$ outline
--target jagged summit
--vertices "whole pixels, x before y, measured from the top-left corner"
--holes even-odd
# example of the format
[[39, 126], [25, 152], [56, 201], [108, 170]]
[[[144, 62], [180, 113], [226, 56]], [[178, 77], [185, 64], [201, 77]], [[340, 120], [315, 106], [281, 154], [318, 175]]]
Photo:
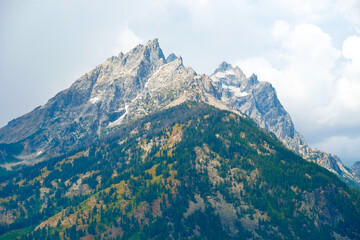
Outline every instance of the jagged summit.
[[237, 65], [235, 68], [230, 64], [224, 61], [217, 68], [211, 76], [211, 79], [216, 82], [220, 81], [220, 82], [225, 84], [228, 86], [235, 86], [239, 87], [244, 84], [246, 80], [246, 76], [245, 75]]
[[[338, 158], [310, 147], [296, 130], [291, 118], [278, 99], [275, 90], [270, 83], [258, 80], [256, 74], [246, 77], [240, 69], [224, 62], [211, 76], [199, 75], [190, 67], [184, 66], [182, 57], [171, 54], [166, 60], [156, 38], [145, 45], [139, 45], [127, 53], [111, 57], [77, 80], [67, 89], [59, 93], [44, 105], [23, 116], [16, 119], [0, 130], [0, 165], [15, 171], [0, 170], [0, 239], [189, 239], [360, 239], [360, 193], [342, 182], [325, 168], [335, 173], [345, 181], [355, 184], [359, 182], [355, 174], [359, 172], [360, 164], [354, 165], [353, 172], [346, 168]], [[16, 165], [39, 163], [33, 166], [16, 169]], [[322, 166], [307, 162], [303, 158]]]
[[358, 161], [354, 163], [351, 167], [352, 172], [353, 172], [356, 177], [360, 178], [360, 161]]
[[237, 65], [235, 68], [230, 64], [224, 61], [217, 67], [217, 68], [212, 75], [212, 76], [215, 75], [220, 72], [221, 73], [225, 73], [229, 75], [234, 74], [242, 78], [246, 76], [245, 75], [239, 67]]
[[215, 75], [217, 72], [224, 72], [228, 70], [232, 70], [233, 69], [232, 65], [228, 63], [225, 61], [221, 62], [218, 67], [214, 72]]
[[158, 38], [153, 38], [155, 39], [149, 40], [148, 41], [146, 45], [148, 46], [152, 46], [156, 48], [160, 48], [160, 46]]
[[[0, 143], [18, 143], [23, 146], [23, 151], [15, 157], [24, 163], [33, 162], [33, 160], [44, 160], [47, 156], [61, 153], [90, 141], [100, 135], [103, 128], [108, 126], [112, 122], [125, 113], [125, 104], [132, 101], [142, 91], [147, 81], [166, 61], [157, 39], [153, 39], [145, 45], [139, 45], [127, 53], [109, 59], [78, 79], [67, 89], [59, 93], [44, 105], [23, 116], [16, 119], [0, 130]], [[2, 154], [2, 160], [7, 162], [7, 155]]]
[[159, 38], [155, 38], [151, 40], [150, 41], [149, 39], [145, 45], [141, 44], [139, 44], [129, 51], [129, 53], [133, 53], [145, 48], [145, 49], [150, 50], [158, 51], [159, 49], [162, 53], [158, 39]]
[[249, 83], [254, 84], [258, 83], [259, 82], [258, 79], [257, 75], [253, 73], [250, 77], [249, 79]]
[[170, 54], [166, 59], [161, 49], [157, 37], [143, 45], [139, 44], [127, 53], [112, 57], [75, 81], [70, 88], [60, 92], [43, 106], [35, 109], [31, 112], [12, 121], [6, 126], [0, 130], [0, 143], [7, 144], [16, 144], [21, 151], [13, 151], [9, 148], [0, 149], [0, 160], [5, 167], [9, 168], [17, 164], [31, 164], [71, 150], [90, 143], [110, 131], [112, 127], [121, 125], [155, 112], [178, 105], [188, 100], [207, 103], [221, 109], [225, 109], [250, 117], [261, 127], [275, 134], [288, 147], [310, 161], [315, 162], [349, 181], [360, 182], [339, 160], [331, 155], [309, 147], [301, 135], [297, 133], [290, 116], [283, 107], [277, 97], [276, 92], [270, 83], [258, 80], [256, 74], [246, 77], [239, 67], [223, 62], [219, 66], [210, 76], [198, 75], [191, 67], [184, 67], [182, 57]]
[[177, 59], [178, 57], [173, 53], [172, 53], [166, 58], [166, 62], [168, 63], [173, 61]]
[[149, 41], [148, 41], [146, 45], [145, 46], [146, 51], [143, 52], [148, 53], [149, 53], [150, 60], [151, 59], [162, 59], [165, 63], [165, 57], [160, 46], [157, 38], [154, 39]]

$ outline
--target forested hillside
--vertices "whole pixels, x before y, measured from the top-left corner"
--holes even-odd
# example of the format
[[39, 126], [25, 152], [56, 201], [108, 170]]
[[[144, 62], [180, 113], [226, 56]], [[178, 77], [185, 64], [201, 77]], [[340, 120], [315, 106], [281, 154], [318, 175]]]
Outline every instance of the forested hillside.
[[314, 163], [308, 162], [286, 148], [276, 137], [258, 128], [253, 121], [228, 111], [224, 111], [202, 103], [186, 102], [178, 106], [139, 119], [109, 131], [104, 137], [87, 146], [66, 155], [42, 162], [32, 167], [25, 167], [1, 175], [0, 200], [1, 239], [285, 239], [338, 239], [342, 237], [360, 239], [360, 195], [358, 190], [348, 187], [334, 174]]

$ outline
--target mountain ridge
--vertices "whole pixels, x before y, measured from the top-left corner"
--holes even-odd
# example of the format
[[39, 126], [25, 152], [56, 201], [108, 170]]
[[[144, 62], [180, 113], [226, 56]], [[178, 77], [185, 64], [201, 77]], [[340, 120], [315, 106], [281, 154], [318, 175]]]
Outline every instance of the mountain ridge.
[[359, 191], [346, 185], [334, 174], [314, 163], [306, 161], [298, 155], [286, 148], [276, 136], [261, 128], [249, 118], [196, 101], [186, 101], [181, 104], [145, 116], [117, 127], [112, 133], [105, 135], [96, 142], [82, 149], [11, 173], [7, 176], [0, 175], [3, 183], [0, 187], [0, 239], [91, 239], [292, 239], [358, 239], [360, 235], [358, 227], [360, 220]]
[[[248, 79], [239, 68], [223, 61], [211, 76], [199, 75], [190, 67], [184, 67], [182, 58], [172, 54], [166, 59], [159, 45], [158, 38], [150, 41], [145, 45], [139, 45], [127, 53], [109, 58], [73, 83], [69, 88], [59, 93], [44, 105], [23, 116], [12, 121], [6, 126], [0, 130], [0, 143], [7, 144], [20, 144], [23, 148], [21, 154], [14, 154], [10, 151], [0, 148], [0, 156], [4, 166], [9, 169], [14, 166], [42, 161], [49, 157], [58, 155], [82, 145], [87, 144], [96, 139], [111, 128], [156, 111], [178, 105], [188, 100], [193, 101], [202, 101], [214, 106], [248, 116], [256, 121], [260, 127], [272, 132], [283, 141], [286, 146], [308, 160], [316, 163], [335, 173], [349, 183], [360, 184], [360, 179], [336, 157], [309, 147], [303, 137], [295, 129], [290, 116], [283, 107], [277, 97], [276, 91], [269, 82], [258, 81], [256, 74], [251, 75]], [[7, 159], [17, 159], [17, 162], [6, 163]]]

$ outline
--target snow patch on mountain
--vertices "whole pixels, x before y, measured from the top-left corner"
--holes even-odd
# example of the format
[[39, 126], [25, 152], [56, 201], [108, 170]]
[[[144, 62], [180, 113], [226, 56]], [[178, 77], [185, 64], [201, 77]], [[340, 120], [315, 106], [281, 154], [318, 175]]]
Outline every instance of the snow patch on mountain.
[[125, 105], [125, 113], [120, 116], [119, 118], [114, 121], [109, 123], [108, 127], [113, 127], [121, 124], [123, 121], [125, 117], [128, 113], [128, 105]]
[[[277, 97], [276, 92], [270, 83], [258, 80], [256, 74], [246, 77], [239, 67], [234, 67], [225, 62], [221, 63], [211, 76], [199, 75], [191, 68], [184, 66], [182, 57], [171, 54], [166, 60], [157, 39], [155, 39], [144, 45], [139, 45], [127, 53], [111, 57], [74, 82], [71, 87], [59, 93], [43, 106], [35, 109], [31, 112], [10, 122], [6, 127], [0, 129], [0, 143], [10, 144], [18, 142], [27, 146], [20, 156], [15, 156], [26, 164], [38, 161], [39, 157], [48, 157], [77, 148], [100, 136], [103, 129], [114, 127], [155, 112], [177, 105], [186, 101], [205, 102], [218, 108], [232, 111], [252, 118], [259, 126], [273, 133], [290, 149], [298, 153], [308, 161], [312, 161], [334, 172], [345, 179], [360, 183], [359, 179], [335, 156], [309, 147], [301, 135], [296, 130], [290, 116], [283, 107]], [[31, 145], [24, 141], [32, 136]], [[40, 148], [44, 153], [36, 156]]]
[[100, 101], [101, 99], [101, 97], [99, 96], [97, 96], [92, 98], [88, 101], [91, 102], [93, 104], [94, 104]]
[[224, 84], [223, 83], [222, 88], [227, 89], [231, 92], [234, 97], [240, 97], [238, 98], [244, 97], [250, 95], [248, 94], [250, 93], [241, 91], [241, 89], [237, 87], [232, 86], [228, 86]]

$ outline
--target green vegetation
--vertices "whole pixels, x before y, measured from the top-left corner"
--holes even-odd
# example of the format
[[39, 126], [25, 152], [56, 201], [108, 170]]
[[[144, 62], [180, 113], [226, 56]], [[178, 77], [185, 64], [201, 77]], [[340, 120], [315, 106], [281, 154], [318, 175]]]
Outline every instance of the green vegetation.
[[18, 239], [19, 239], [23, 236], [29, 233], [33, 228], [33, 226], [30, 226], [28, 227], [16, 230], [14, 230], [10, 232], [8, 232], [2, 235], [0, 235], [0, 240]]
[[199, 105], [188, 102], [179, 106], [142, 118], [122, 128], [117, 128], [89, 147], [28, 167], [23, 168], [2, 177], [3, 183], [0, 188], [0, 205], [7, 217], [7, 222], [2, 224], [0, 230], [0, 239], [79, 239], [86, 236], [90, 239], [170, 239], [237, 239], [332, 239], [335, 233], [353, 239], [360, 237], [360, 193], [341, 182], [335, 175], [313, 163], [307, 162], [283, 146], [275, 137], [258, 128], [251, 120], [203, 104]]

